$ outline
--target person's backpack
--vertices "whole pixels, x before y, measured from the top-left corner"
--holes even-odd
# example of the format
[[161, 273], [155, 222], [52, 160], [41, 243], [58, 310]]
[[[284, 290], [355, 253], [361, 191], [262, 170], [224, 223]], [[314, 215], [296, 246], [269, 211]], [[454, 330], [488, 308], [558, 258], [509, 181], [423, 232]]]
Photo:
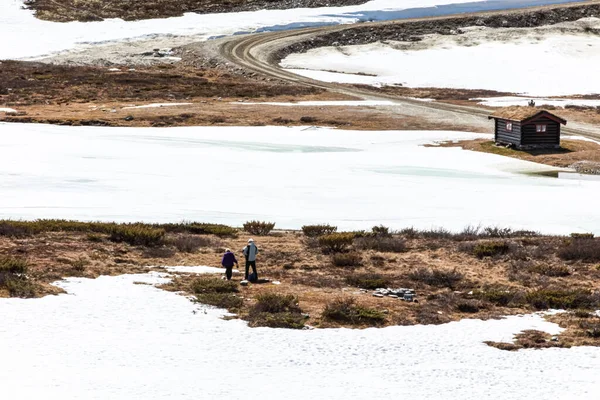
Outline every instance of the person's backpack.
[[257, 281], [257, 277], [256, 273], [253, 272], [249, 275], [248, 280], [250, 282], [255, 282]]

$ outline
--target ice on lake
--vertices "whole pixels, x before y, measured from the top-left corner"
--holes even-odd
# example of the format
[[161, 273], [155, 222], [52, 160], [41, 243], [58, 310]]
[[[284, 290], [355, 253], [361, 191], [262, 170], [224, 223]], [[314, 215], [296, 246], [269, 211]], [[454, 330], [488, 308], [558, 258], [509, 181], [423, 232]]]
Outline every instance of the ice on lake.
[[343, 229], [367, 229], [376, 224], [385, 224], [395, 228], [412, 226], [424, 228], [443, 227], [458, 230], [469, 224], [508, 226], [554, 233], [585, 231], [600, 233], [600, 216], [596, 211], [600, 182], [580, 179], [557, 179], [535, 174], [552, 168], [523, 161], [453, 148], [422, 147], [422, 144], [445, 140], [471, 139], [486, 136], [462, 132], [426, 131], [348, 131], [311, 127], [212, 127], [144, 128], [67, 127], [30, 124], [0, 124], [2, 139], [0, 143], [0, 218], [24, 219], [57, 218], [88, 220], [171, 222], [189, 220], [223, 223], [238, 226], [251, 219], [275, 221], [280, 228], [298, 228], [307, 223], [332, 223]]

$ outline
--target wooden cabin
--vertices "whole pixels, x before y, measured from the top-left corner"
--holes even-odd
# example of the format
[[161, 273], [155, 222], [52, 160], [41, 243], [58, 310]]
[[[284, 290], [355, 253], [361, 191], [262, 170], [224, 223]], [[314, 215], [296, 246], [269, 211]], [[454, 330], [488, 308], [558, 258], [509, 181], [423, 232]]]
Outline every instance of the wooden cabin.
[[560, 137], [561, 125], [566, 125], [567, 121], [562, 118], [544, 110], [540, 110], [534, 107], [511, 107], [502, 109], [487, 118], [495, 120], [495, 142], [504, 145], [512, 145], [518, 149], [560, 148]]

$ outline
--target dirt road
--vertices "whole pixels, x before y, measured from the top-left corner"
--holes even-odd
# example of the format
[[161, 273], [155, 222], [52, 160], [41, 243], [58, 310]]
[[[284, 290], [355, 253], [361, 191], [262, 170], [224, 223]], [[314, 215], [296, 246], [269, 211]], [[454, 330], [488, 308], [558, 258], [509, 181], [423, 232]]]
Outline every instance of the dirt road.
[[[279, 56], [284, 49], [300, 42], [305, 42], [323, 35], [355, 29], [375, 28], [405, 24], [417, 21], [440, 21], [458, 17], [451, 16], [368, 23], [357, 25], [330, 26], [230, 37], [221, 39], [218, 43], [220, 54], [231, 62], [246, 69], [275, 78], [323, 89], [368, 100], [390, 100], [397, 104], [397, 114], [437, 121], [441, 124], [457, 124], [469, 126], [475, 131], [490, 131], [490, 123], [487, 118], [489, 111], [478, 107], [435, 102], [427, 102], [380, 93], [375, 93], [369, 90], [332, 83], [318, 81], [283, 70], [279, 66]], [[516, 10], [475, 13], [462, 16], [467, 17], [477, 16], [484, 17], [498, 15], [516, 14], [538, 10], [575, 7], [585, 4], [599, 4], [598, 0], [557, 6], [547, 6]], [[577, 135], [600, 140], [600, 128], [589, 124], [571, 123], [562, 132], [569, 135]]]

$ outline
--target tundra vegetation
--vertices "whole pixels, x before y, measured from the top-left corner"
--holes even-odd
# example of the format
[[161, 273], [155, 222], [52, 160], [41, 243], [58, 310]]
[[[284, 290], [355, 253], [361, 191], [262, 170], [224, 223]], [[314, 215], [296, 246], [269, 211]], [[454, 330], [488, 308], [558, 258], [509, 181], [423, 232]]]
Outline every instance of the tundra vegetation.
[[[147, 266], [174, 265], [217, 265], [226, 246], [239, 254], [250, 236], [257, 235], [255, 228], [264, 227], [255, 241], [261, 250], [257, 262], [260, 276], [282, 282], [240, 286], [238, 274], [229, 283], [217, 277], [177, 273], [171, 283], [163, 285], [163, 289], [190, 293], [198, 302], [227, 309], [238, 318], [246, 319], [250, 326], [284, 327], [288, 328], [349, 326], [354, 327], [443, 323], [464, 318], [497, 318], [507, 315], [561, 308], [567, 311], [546, 317], [566, 328], [562, 334], [554, 337], [527, 332], [508, 344], [491, 344], [503, 349], [600, 344], [600, 318], [594, 312], [600, 308], [600, 293], [596, 287], [600, 276], [600, 239], [583, 231], [567, 236], [553, 236], [495, 227], [468, 227], [457, 233], [440, 228], [422, 229], [408, 228], [396, 231], [380, 226], [367, 231], [338, 232], [336, 227], [327, 225], [307, 225], [300, 231], [271, 231], [273, 222], [253, 221], [245, 226], [253, 232], [224, 225], [193, 222], [162, 224], [87, 222], [57, 220], [17, 221], [0, 219], [0, 247], [4, 256], [0, 261], [0, 297], [37, 297], [60, 292], [51, 282], [70, 276], [89, 277], [148, 271]], [[416, 303], [389, 297], [374, 297], [372, 291], [380, 288], [410, 288], [416, 290]]]

